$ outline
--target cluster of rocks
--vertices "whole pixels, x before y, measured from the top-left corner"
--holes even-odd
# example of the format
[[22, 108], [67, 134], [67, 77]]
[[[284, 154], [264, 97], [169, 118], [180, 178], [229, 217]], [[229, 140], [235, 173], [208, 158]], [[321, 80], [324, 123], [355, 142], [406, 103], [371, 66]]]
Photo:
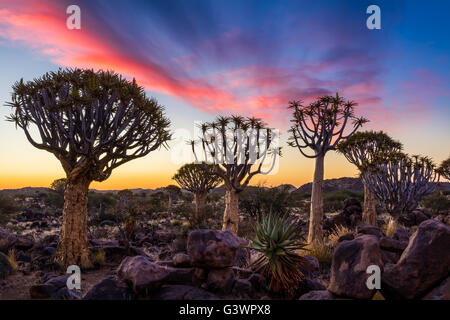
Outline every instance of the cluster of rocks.
[[239, 255], [242, 255], [243, 245], [247, 244], [245, 240], [235, 236], [230, 231], [206, 230], [195, 230], [189, 234], [187, 246], [187, 253], [176, 253], [171, 260], [155, 261], [145, 254], [126, 257], [119, 265], [114, 275], [109, 276], [92, 287], [83, 299], [97, 300], [124, 299], [189, 300], [204, 300], [228, 298], [258, 299], [267, 294], [266, 282], [264, 278], [248, 269], [240, 268], [235, 265]]
[[450, 243], [450, 227], [436, 220], [428, 219], [420, 224], [415, 233], [407, 240], [407, 232], [401, 229], [391, 238], [384, 235], [377, 227], [359, 225], [355, 239], [342, 241], [337, 247], [333, 255], [330, 277], [330, 283], [327, 290], [312, 291], [302, 296], [300, 300], [361, 299], [372, 299], [377, 290], [369, 288], [365, 283], [371, 274], [367, 273], [367, 268], [372, 265], [379, 266], [381, 273], [381, 293], [385, 299], [450, 299], [450, 257], [449, 253]]
[[362, 207], [360, 201], [354, 198], [349, 198], [344, 201], [344, 207], [342, 211], [337, 214], [325, 219], [324, 218], [323, 227], [326, 230], [330, 230], [335, 227], [340, 225], [345, 226], [350, 228], [354, 228], [361, 222], [362, 218]]

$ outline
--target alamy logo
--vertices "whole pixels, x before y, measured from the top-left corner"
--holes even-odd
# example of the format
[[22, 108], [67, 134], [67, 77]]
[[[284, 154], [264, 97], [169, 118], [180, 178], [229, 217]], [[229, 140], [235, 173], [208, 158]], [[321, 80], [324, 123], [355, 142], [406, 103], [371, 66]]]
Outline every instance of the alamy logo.
[[368, 289], [372, 290], [373, 289], [381, 289], [381, 271], [379, 266], [375, 265], [369, 265], [366, 270], [366, 274], [371, 274], [366, 281], [366, 285]]
[[71, 5], [67, 7], [66, 12], [66, 13], [71, 15], [66, 19], [66, 25], [69, 30], [77, 29], [81, 29], [81, 10], [79, 6], [77, 5]]
[[67, 288], [70, 290], [76, 289], [79, 290], [81, 289], [81, 271], [79, 266], [75, 265], [70, 265], [67, 269], [66, 273], [71, 274], [68, 278], [66, 282]]
[[371, 30], [376, 29], [381, 29], [381, 10], [379, 6], [375, 5], [371, 5], [367, 8], [366, 12], [367, 14], [371, 14], [367, 19], [366, 24], [367, 28]]

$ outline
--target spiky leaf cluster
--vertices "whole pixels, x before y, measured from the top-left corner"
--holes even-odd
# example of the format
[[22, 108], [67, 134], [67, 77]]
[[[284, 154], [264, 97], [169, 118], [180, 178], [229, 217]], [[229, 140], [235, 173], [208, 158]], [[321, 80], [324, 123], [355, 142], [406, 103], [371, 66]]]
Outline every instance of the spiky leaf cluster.
[[[221, 116], [211, 123], [203, 123], [200, 127], [201, 131], [201, 135], [198, 140], [191, 141], [191, 145], [195, 158], [195, 163], [202, 163], [209, 164], [213, 167], [204, 167], [209, 173], [217, 175], [223, 179], [225, 186], [229, 189], [233, 189], [239, 192], [245, 189], [253, 176], [260, 173], [266, 174], [273, 169], [277, 156], [281, 155], [281, 149], [273, 143], [278, 138], [275, 134], [272, 129], [268, 128], [260, 119], [254, 118], [246, 118], [239, 116], [233, 116], [227, 117]], [[266, 172], [262, 172], [262, 167], [268, 156], [272, 156], [272, 167]], [[251, 167], [256, 167], [253, 171]]]
[[[336, 96], [323, 96], [318, 98], [318, 100], [308, 105], [303, 105], [301, 101], [293, 101], [289, 103], [289, 108], [293, 109], [293, 118], [291, 121], [293, 125], [290, 130], [291, 135], [288, 144], [293, 147], [297, 147], [304, 156], [310, 158], [314, 158], [320, 155], [324, 155], [327, 151], [334, 150], [339, 142], [349, 137], [356, 132], [358, 128], [369, 121], [363, 117], [356, 117], [354, 113], [354, 108], [357, 104], [352, 101], [346, 101], [336, 93]], [[345, 130], [349, 124], [353, 127], [347, 135]], [[314, 152], [309, 155], [305, 149], [310, 149]]]
[[303, 250], [305, 246], [304, 240], [301, 234], [301, 229], [293, 220], [286, 215], [281, 216], [273, 214], [264, 215], [260, 223], [256, 224], [255, 229], [255, 238], [251, 248], [261, 253], [261, 256], [250, 266], [256, 271], [262, 274], [270, 280], [269, 287], [273, 291], [287, 295], [292, 295], [304, 279], [304, 274], [300, 271], [300, 267], [305, 263], [305, 258], [298, 254], [297, 250]]
[[78, 174], [82, 174], [92, 180], [103, 181], [109, 177], [113, 169], [129, 161], [143, 156], [165, 144], [171, 138], [168, 129], [170, 122], [164, 115], [164, 110], [155, 99], [146, 97], [143, 88], [113, 72], [98, 71], [78, 69], [61, 69], [56, 72], [50, 72], [41, 77], [25, 83], [22, 79], [13, 85], [12, 100], [6, 104], [13, 108], [13, 112], [8, 118], [24, 131], [27, 138], [34, 147], [51, 152], [59, 159], [68, 177]]

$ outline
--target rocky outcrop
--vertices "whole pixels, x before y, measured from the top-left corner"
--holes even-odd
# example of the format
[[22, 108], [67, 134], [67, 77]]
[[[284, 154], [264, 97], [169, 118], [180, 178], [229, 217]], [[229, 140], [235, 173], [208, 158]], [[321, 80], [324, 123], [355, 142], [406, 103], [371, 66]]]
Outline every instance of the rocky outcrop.
[[408, 245], [401, 256], [397, 264], [387, 266], [382, 276], [382, 293], [384, 297], [392, 299], [410, 299], [419, 298], [448, 276], [450, 272], [450, 256], [449, 252], [450, 244], [450, 227], [442, 223], [435, 220], [428, 220], [421, 223], [416, 231], [411, 237]]
[[381, 253], [377, 237], [372, 235], [363, 235], [353, 240], [341, 242], [337, 247], [333, 255], [330, 278], [330, 283], [327, 290], [338, 296], [360, 299], [371, 299], [376, 291], [368, 288], [366, 284], [369, 274], [366, 273], [368, 266], [373, 265], [379, 266], [382, 271], [383, 265]]

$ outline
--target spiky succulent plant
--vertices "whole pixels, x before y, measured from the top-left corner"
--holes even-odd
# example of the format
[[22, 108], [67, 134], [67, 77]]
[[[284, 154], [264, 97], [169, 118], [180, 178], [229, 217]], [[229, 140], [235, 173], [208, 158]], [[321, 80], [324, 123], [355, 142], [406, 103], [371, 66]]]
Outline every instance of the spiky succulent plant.
[[261, 253], [260, 257], [252, 263], [251, 268], [265, 276], [269, 281], [269, 289], [274, 292], [290, 297], [304, 280], [304, 276], [300, 268], [305, 264], [306, 260], [303, 256], [299, 255], [297, 251], [304, 249], [305, 245], [304, 239], [298, 226], [293, 219], [286, 215], [278, 216], [274, 214], [269, 214], [262, 217], [260, 223], [255, 225], [255, 238], [251, 248]]

